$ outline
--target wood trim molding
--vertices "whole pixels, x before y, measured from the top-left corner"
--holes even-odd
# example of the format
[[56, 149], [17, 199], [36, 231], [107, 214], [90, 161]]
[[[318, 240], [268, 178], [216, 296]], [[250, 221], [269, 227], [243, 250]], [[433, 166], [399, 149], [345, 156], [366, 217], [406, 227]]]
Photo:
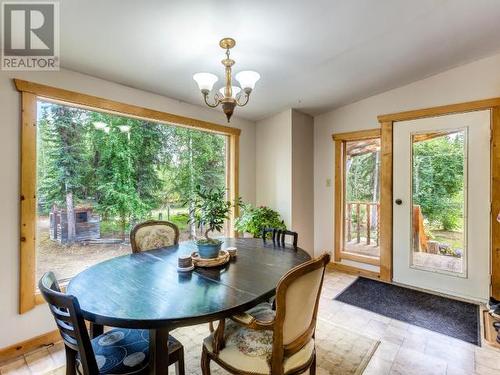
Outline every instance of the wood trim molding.
[[[228, 154], [229, 164], [229, 198], [232, 203], [236, 202], [239, 197], [239, 135], [232, 135], [229, 139], [229, 150]], [[231, 219], [229, 220], [230, 224], [230, 237], [238, 237], [238, 233], [235, 231], [234, 226], [235, 219], [239, 216], [239, 205], [234, 205], [232, 209]]]
[[355, 275], [361, 276], [378, 280], [380, 279], [380, 277], [379, 273], [372, 271], [358, 268], [347, 265], [340, 263], [334, 262], [330, 262], [327, 266], [328, 269], [345, 273]]
[[[73, 106], [153, 121], [169, 125], [175, 125], [224, 135], [228, 137], [228, 168], [229, 174], [227, 178], [231, 202], [239, 196], [239, 137], [241, 133], [241, 129], [234, 128], [194, 119], [101, 98], [22, 80], [14, 79], [15, 86], [21, 93], [22, 102], [21, 125], [21, 151], [20, 244], [19, 304], [19, 313], [22, 314], [45, 302], [40, 294], [36, 292], [35, 268], [36, 234], [36, 142], [37, 98]], [[233, 224], [238, 214], [238, 207], [232, 210], [230, 221], [231, 225], [229, 237], [236, 236]]]
[[380, 260], [378, 257], [356, 254], [343, 251], [340, 254], [341, 259], [344, 259], [354, 261], [361, 263], [369, 264], [377, 266], [380, 266]]
[[491, 155], [491, 215], [490, 220], [491, 224], [491, 293], [494, 298], [500, 299], [500, 224], [499, 220], [500, 216], [500, 105], [491, 110], [491, 143], [490, 147]]
[[381, 123], [386, 122], [393, 122], [417, 119], [419, 118], [440, 116], [455, 113], [468, 112], [481, 110], [485, 110], [500, 106], [500, 98], [491, 98], [482, 100], [447, 105], [429, 108], [420, 109], [390, 114], [379, 115], [377, 120]]
[[344, 146], [342, 140], [335, 140], [335, 157], [334, 161], [335, 167], [335, 174], [334, 219], [334, 261], [338, 263], [341, 259], [341, 252], [343, 232], [342, 228], [343, 226], [343, 219], [344, 215], [343, 202], [344, 191], [343, 184], [343, 171], [344, 157], [343, 159], [344, 151]]
[[392, 244], [393, 240], [393, 230], [392, 226], [393, 222], [393, 207], [392, 203], [393, 199], [393, 122], [381, 122], [381, 162], [380, 169], [381, 173], [380, 182], [380, 262], [380, 278], [385, 281], [390, 282], [392, 279], [392, 266], [393, 248]]
[[36, 216], [36, 152], [32, 152], [36, 149], [36, 97], [33, 93], [23, 92], [22, 97], [21, 151], [21, 184], [20, 207], [21, 222], [20, 223], [20, 276], [19, 283], [20, 287], [19, 302], [19, 312], [23, 313], [33, 308], [36, 304], [35, 297], [35, 248], [36, 224], [35, 220]]
[[359, 140], [376, 138], [380, 137], [381, 133], [381, 132], [380, 128], [372, 129], [349, 132], [331, 134], [334, 141], [340, 140], [343, 141]]
[[50, 100], [58, 100], [75, 105], [92, 108], [123, 115], [123, 114], [142, 119], [151, 120], [188, 127], [194, 128], [226, 135], [240, 135], [241, 129], [226, 126], [182, 116], [115, 101], [90, 95], [80, 93], [41, 84], [18, 79], [13, 80], [18, 91], [31, 93], [39, 97], [46, 98]]
[[51, 345], [62, 340], [58, 330], [54, 330], [46, 333], [23, 341], [0, 349], [0, 364], [11, 359], [18, 357], [34, 350], [41, 347]]

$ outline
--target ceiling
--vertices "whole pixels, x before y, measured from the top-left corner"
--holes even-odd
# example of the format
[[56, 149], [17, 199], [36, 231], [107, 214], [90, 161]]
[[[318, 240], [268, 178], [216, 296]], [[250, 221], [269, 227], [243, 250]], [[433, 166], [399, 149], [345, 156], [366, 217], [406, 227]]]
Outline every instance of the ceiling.
[[174, 0], [65, 0], [61, 2], [61, 65], [65, 68], [203, 106], [202, 98], [192, 77], [193, 73], [207, 71], [219, 75], [218, 89], [222, 84], [223, 67], [220, 63], [224, 51], [217, 46], [222, 37], [230, 36], [236, 39], [237, 43], [231, 54], [236, 61], [234, 71], [255, 69], [262, 75], [247, 107], [239, 108], [237, 115], [252, 120], [258, 120], [289, 107], [314, 115], [423, 78], [500, 51], [500, 0], [257, 0], [248, 1], [232, 0]]

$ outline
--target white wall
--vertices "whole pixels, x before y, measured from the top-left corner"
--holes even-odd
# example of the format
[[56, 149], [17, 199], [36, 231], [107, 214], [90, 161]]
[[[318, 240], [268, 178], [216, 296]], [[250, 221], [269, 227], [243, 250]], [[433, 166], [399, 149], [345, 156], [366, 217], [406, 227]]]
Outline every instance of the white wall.
[[292, 111], [289, 109], [256, 123], [256, 205], [265, 205], [278, 211], [284, 220], [286, 225], [290, 228], [292, 224]]
[[288, 109], [264, 120], [257, 122], [256, 131], [256, 165], [257, 169], [256, 178], [256, 199], [257, 205], [266, 205], [278, 211], [283, 218], [288, 228], [299, 233], [299, 246], [312, 254], [314, 250], [314, 231], [313, 196], [314, 192], [313, 155], [313, 118], [293, 109]]
[[[500, 97], [500, 54], [468, 64], [416, 82], [366, 99], [318, 116], [314, 117], [314, 166], [315, 192], [314, 196], [315, 236], [315, 253], [333, 250], [333, 185], [334, 149], [331, 134], [339, 132], [352, 131], [378, 127], [377, 115], [421, 108], [431, 107], [494, 97]], [[326, 179], [332, 180], [331, 186], [327, 188]]]
[[[10, 78], [14, 77], [115, 100], [221, 124], [225, 124], [223, 113], [199, 106], [192, 105], [157, 95], [134, 89], [74, 72], [63, 70], [59, 72], [0, 72], [0, 158], [2, 177], [0, 187], [0, 206], [2, 210], [0, 217], [0, 235], [1, 241], [0, 262], [1, 266], [0, 281], [1, 294], [0, 301], [0, 348], [10, 345], [55, 329], [53, 321], [46, 306], [42, 305], [23, 315], [18, 315], [19, 273], [19, 201], [20, 109], [20, 96]], [[242, 129], [240, 141], [240, 194], [245, 201], [255, 202], [255, 123], [233, 117], [230, 125]]]
[[295, 231], [299, 233], [299, 247], [313, 254], [314, 248], [314, 170], [313, 166], [314, 160], [314, 155], [313, 151], [314, 143], [314, 138], [313, 117], [292, 109], [292, 223], [291, 228]]

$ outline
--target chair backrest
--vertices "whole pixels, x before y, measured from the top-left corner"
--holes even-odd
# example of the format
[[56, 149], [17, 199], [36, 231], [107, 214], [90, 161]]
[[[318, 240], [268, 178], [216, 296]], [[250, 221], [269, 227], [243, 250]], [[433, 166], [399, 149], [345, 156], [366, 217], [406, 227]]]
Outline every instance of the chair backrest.
[[280, 229], [272, 228], [265, 228], [263, 231], [262, 237], [264, 242], [266, 242], [268, 233], [272, 235], [272, 240], [274, 245], [283, 246], [285, 246], [285, 236], [292, 236], [293, 238], [293, 246], [296, 250], [298, 243], [298, 233], [292, 231]]
[[99, 374], [98, 368], [85, 322], [82, 316], [80, 306], [76, 297], [61, 292], [59, 285], [55, 276], [51, 271], [43, 275], [39, 282], [39, 289], [43, 297], [47, 302], [50, 310], [54, 317], [56, 323], [65, 345], [69, 348], [80, 353], [81, 363], [85, 374]]
[[177, 245], [179, 241], [179, 229], [175, 224], [167, 221], [159, 221], [153, 220], [151, 221], [147, 221], [136, 225], [132, 230], [130, 234], [130, 239], [132, 250], [134, 253], [168, 246]]
[[281, 373], [283, 359], [299, 351], [314, 337], [318, 307], [325, 269], [330, 260], [329, 254], [323, 254], [322, 256], [304, 263], [296, 267], [283, 276], [277, 286], [276, 293], [276, 315], [274, 329], [272, 363], [274, 373]]

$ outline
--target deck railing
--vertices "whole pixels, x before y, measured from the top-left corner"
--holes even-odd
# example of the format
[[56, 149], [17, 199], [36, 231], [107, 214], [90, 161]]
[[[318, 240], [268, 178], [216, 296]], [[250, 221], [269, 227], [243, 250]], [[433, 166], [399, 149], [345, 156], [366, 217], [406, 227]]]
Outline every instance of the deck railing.
[[357, 243], [361, 243], [362, 233], [364, 235], [367, 246], [371, 244], [373, 238], [379, 247], [380, 227], [379, 223], [380, 221], [380, 202], [358, 202], [352, 201], [346, 203], [345, 218], [345, 222], [346, 238], [347, 242], [351, 242], [355, 238]]

